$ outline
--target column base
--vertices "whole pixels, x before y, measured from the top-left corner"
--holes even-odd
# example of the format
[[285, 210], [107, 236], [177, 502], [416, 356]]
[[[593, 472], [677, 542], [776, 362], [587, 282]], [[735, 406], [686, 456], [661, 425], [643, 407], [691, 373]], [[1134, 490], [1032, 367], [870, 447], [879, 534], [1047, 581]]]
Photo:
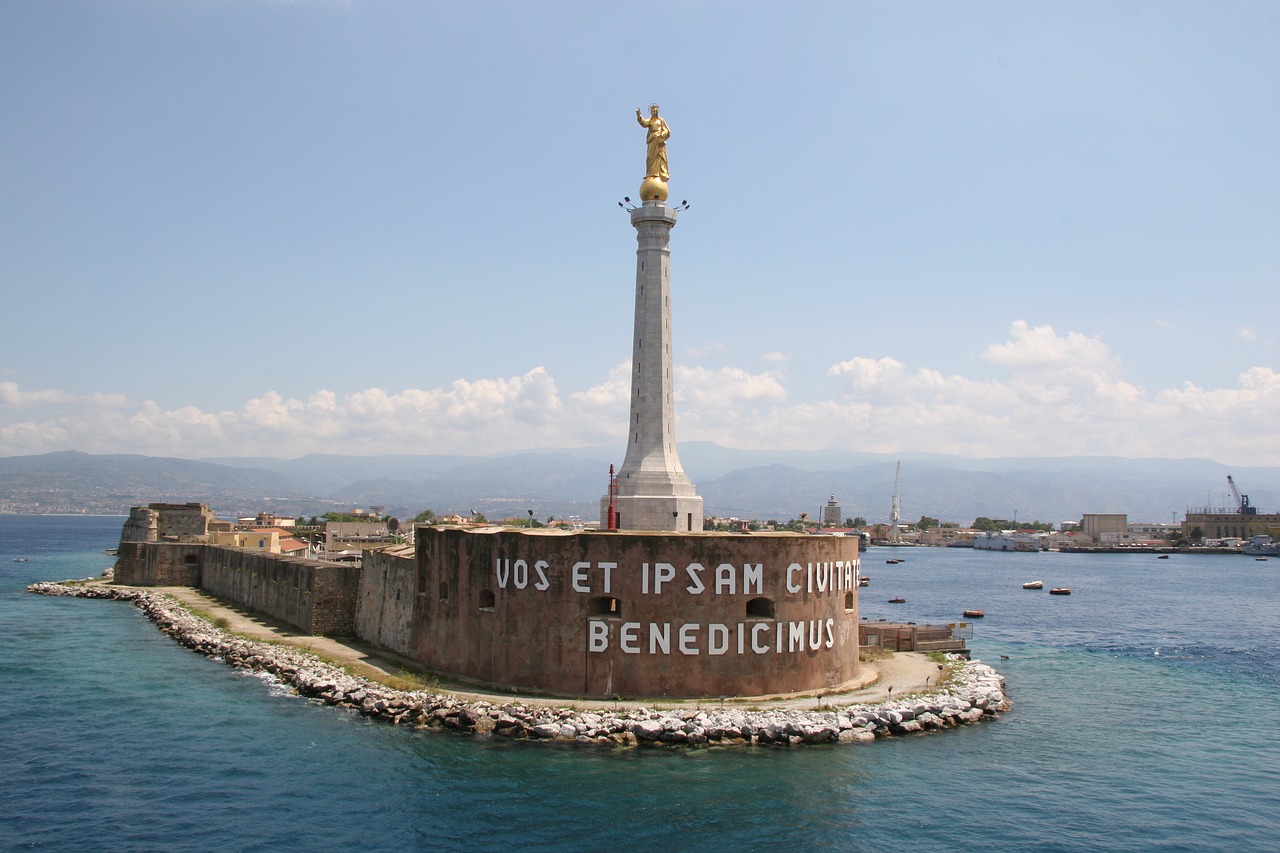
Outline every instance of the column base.
[[[703, 499], [699, 496], [647, 496], [641, 495], [621, 496], [615, 498], [616, 529], [636, 531], [685, 532], [699, 532], [703, 530]], [[607, 495], [601, 499], [601, 530], [608, 527], [609, 499]]]

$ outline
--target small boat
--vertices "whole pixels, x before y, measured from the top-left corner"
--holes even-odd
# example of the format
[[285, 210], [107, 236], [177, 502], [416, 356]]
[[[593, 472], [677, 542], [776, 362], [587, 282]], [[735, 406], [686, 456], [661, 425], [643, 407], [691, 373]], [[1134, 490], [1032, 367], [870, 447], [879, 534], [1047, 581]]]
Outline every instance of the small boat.
[[29, 562], [28, 558], [24, 557], [13, 558], [15, 563], [25, 563]]
[[868, 576], [860, 576], [858, 583], [859, 586], [869, 586], [870, 577]]
[[886, 560], [886, 564], [895, 565], [904, 562], [904, 559], [899, 558], [892, 559]]
[[1241, 550], [1243, 554], [1255, 556], [1280, 556], [1280, 542], [1275, 541], [1268, 535], [1254, 535], [1243, 545]]
[[1168, 559], [1170, 555], [1160, 555], [1156, 558], [1159, 559]]
[[900, 597], [888, 599], [888, 603], [905, 603], [907, 599]]
[[1022, 584], [1022, 588], [1030, 590], [1038, 590], [1043, 588], [1043, 581], [1039, 580], [1028, 582]]
[[1066, 587], [1050, 588], [1049, 594], [1054, 595], [1071, 595], [1071, 589]]
[[1258, 556], [1260, 557], [1255, 557], [1255, 561], [1267, 561], [1268, 559], [1267, 557], [1263, 556]]
[[963, 610], [963, 616], [967, 618], [982, 618], [985, 616], [985, 612], [980, 609]]

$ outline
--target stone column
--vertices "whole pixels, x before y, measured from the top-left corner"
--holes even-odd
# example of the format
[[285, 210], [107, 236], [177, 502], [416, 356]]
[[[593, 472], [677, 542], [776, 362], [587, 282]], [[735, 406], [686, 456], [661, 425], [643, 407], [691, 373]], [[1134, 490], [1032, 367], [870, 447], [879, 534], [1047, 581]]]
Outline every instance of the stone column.
[[[670, 281], [670, 235], [678, 213], [655, 199], [631, 211], [631, 221], [638, 234], [632, 384], [625, 459], [618, 473], [618, 496], [615, 509], [620, 530], [701, 531], [703, 502], [684, 471], [677, 456], [674, 423]], [[607, 521], [609, 497], [602, 498], [602, 521]]]

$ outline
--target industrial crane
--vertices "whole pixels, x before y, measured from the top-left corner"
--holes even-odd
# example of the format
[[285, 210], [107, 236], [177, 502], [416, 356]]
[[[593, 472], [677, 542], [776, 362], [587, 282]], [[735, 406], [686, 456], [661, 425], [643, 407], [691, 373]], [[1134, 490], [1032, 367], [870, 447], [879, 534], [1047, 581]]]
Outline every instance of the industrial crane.
[[901, 464], [899, 460], [897, 464], [895, 478], [895, 485], [892, 499], [890, 521], [890, 542], [896, 544], [900, 542], [899, 526], [900, 518], [900, 480]]
[[1257, 508], [1250, 505], [1249, 496], [1240, 493], [1231, 475], [1227, 475], [1227, 480], [1233, 496], [1237, 512], [1242, 515], [1257, 515]]

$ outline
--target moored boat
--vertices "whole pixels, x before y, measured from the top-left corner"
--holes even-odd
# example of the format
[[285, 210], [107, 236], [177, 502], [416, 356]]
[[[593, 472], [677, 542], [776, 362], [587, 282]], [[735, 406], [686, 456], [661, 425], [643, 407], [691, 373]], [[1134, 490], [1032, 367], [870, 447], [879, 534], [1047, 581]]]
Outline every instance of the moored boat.
[[980, 536], [974, 537], [973, 546], [975, 550], [1034, 552], [1040, 551], [1040, 539], [1033, 534], [1023, 531], [1006, 531], [1002, 532], [986, 531]]
[[978, 609], [963, 610], [963, 616], [967, 618], [983, 618], [985, 614], [984, 610]]
[[1257, 556], [1280, 556], [1280, 542], [1275, 542], [1271, 536], [1263, 534], [1251, 536], [1241, 549], [1242, 554]]
[[1058, 587], [1050, 589], [1049, 594], [1054, 595], [1071, 595], [1071, 589], [1066, 587]]
[[900, 597], [896, 597], [888, 600], [888, 603], [905, 603], [907, 599]]
[[1022, 588], [1030, 590], [1038, 590], [1043, 588], [1043, 581], [1039, 580], [1028, 582], [1022, 584]]

